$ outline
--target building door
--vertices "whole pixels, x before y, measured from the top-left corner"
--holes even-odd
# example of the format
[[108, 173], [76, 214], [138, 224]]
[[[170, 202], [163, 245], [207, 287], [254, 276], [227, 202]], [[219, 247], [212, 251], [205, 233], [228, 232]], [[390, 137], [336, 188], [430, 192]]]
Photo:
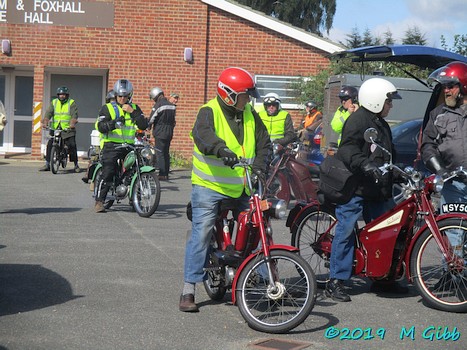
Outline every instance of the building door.
[[25, 71], [17, 71], [13, 69], [9, 72], [4, 69], [0, 74], [0, 99], [4, 104], [6, 115], [8, 122], [4, 129], [0, 134], [0, 153], [31, 153], [32, 118], [33, 108], [33, 72]]

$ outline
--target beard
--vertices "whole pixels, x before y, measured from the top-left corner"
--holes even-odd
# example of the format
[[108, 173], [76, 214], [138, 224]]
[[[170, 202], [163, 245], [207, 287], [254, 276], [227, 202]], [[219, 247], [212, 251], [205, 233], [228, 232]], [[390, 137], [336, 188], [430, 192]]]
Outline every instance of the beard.
[[457, 106], [458, 102], [458, 96], [460, 95], [446, 95], [445, 98], [445, 102], [447, 106], [453, 108]]

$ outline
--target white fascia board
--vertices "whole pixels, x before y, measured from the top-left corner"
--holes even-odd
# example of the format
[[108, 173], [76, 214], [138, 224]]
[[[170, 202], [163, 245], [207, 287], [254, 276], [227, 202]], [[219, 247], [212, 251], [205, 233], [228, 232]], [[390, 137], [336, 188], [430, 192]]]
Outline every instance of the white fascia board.
[[343, 47], [328, 40], [324, 39], [300, 29], [293, 27], [264, 14], [260, 14], [253, 10], [224, 0], [200, 0], [204, 3], [230, 13], [277, 32], [285, 35], [331, 54], [337, 51], [344, 51]]

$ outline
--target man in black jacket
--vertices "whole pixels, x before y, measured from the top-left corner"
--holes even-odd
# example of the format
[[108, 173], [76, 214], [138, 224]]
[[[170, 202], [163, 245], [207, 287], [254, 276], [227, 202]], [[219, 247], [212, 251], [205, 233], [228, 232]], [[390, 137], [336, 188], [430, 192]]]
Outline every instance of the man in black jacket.
[[170, 165], [170, 157], [169, 150], [171, 141], [173, 137], [173, 133], [176, 123], [175, 119], [176, 111], [176, 106], [168, 101], [165, 97], [163, 90], [159, 87], [154, 87], [149, 94], [150, 99], [154, 101], [155, 103], [151, 111], [149, 124], [149, 128], [153, 127], [153, 135], [155, 139], [155, 147], [157, 154], [157, 160], [159, 171], [159, 180], [168, 180], [169, 169]]
[[379, 167], [389, 160], [389, 155], [374, 145], [366, 142], [363, 135], [368, 128], [375, 128], [378, 132], [378, 143], [387, 150], [394, 152], [390, 127], [384, 119], [392, 107], [392, 100], [401, 98], [393, 84], [383, 78], [373, 78], [364, 82], [359, 91], [359, 99], [361, 107], [348, 118], [344, 124], [341, 143], [336, 155], [347, 167], [351, 172], [358, 175], [358, 184], [354, 194], [348, 203], [336, 206], [336, 213], [337, 223], [331, 251], [330, 266], [330, 281], [326, 284], [325, 294], [334, 300], [345, 302], [351, 300], [343, 286], [343, 281], [350, 279], [352, 272], [355, 238], [353, 230], [361, 214], [367, 223], [379, 216], [389, 209], [394, 202], [390, 200], [392, 193], [392, 181], [388, 173], [384, 177]]

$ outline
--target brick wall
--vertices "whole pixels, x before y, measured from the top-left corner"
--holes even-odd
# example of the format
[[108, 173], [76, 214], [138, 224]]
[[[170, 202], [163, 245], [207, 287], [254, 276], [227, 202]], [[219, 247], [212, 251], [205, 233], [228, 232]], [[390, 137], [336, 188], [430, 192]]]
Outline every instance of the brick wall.
[[[13, 51], [11, 56], [0, 56], [0, 65], [11, 65], [34, 70], [34, 101], [48, 100], [44, 97], [44, 68], [49, 67], [72, 67], [108, 69], [109, 90], [118, 78], [129, 78], [135, 87], [134, 99], [148, 116], [152, 105], [147, 96], [150, 89], [155, 86], [161, 86], [166, 93], [177, 91], [181, 96], [177, 109], [177, 123], [172, 148], [189, 158], [192, 150], [189, 134], [199, 106], [216, 94], [216, 80], [220, 72], [228, 66], [240, 66], [253, 74], [308, 75], [316, 73], [319, 66], [327, 66], [328, 62], [323, 52], [223, 11], [206, 5], [199, 0], [114, 0], [115, 14], [114, 28], [94, 28], [40, 25], [0, 24], [0, 35], [11, 40]], [[194, 61], [191, 65], [183, 61], [184, 47], [193, 47]], [[34, 135], [32, 158], [40, 156], [40, 138]], [[296, 120], [300, 119], [300, 115], [296, 110], [293, 115]]]

